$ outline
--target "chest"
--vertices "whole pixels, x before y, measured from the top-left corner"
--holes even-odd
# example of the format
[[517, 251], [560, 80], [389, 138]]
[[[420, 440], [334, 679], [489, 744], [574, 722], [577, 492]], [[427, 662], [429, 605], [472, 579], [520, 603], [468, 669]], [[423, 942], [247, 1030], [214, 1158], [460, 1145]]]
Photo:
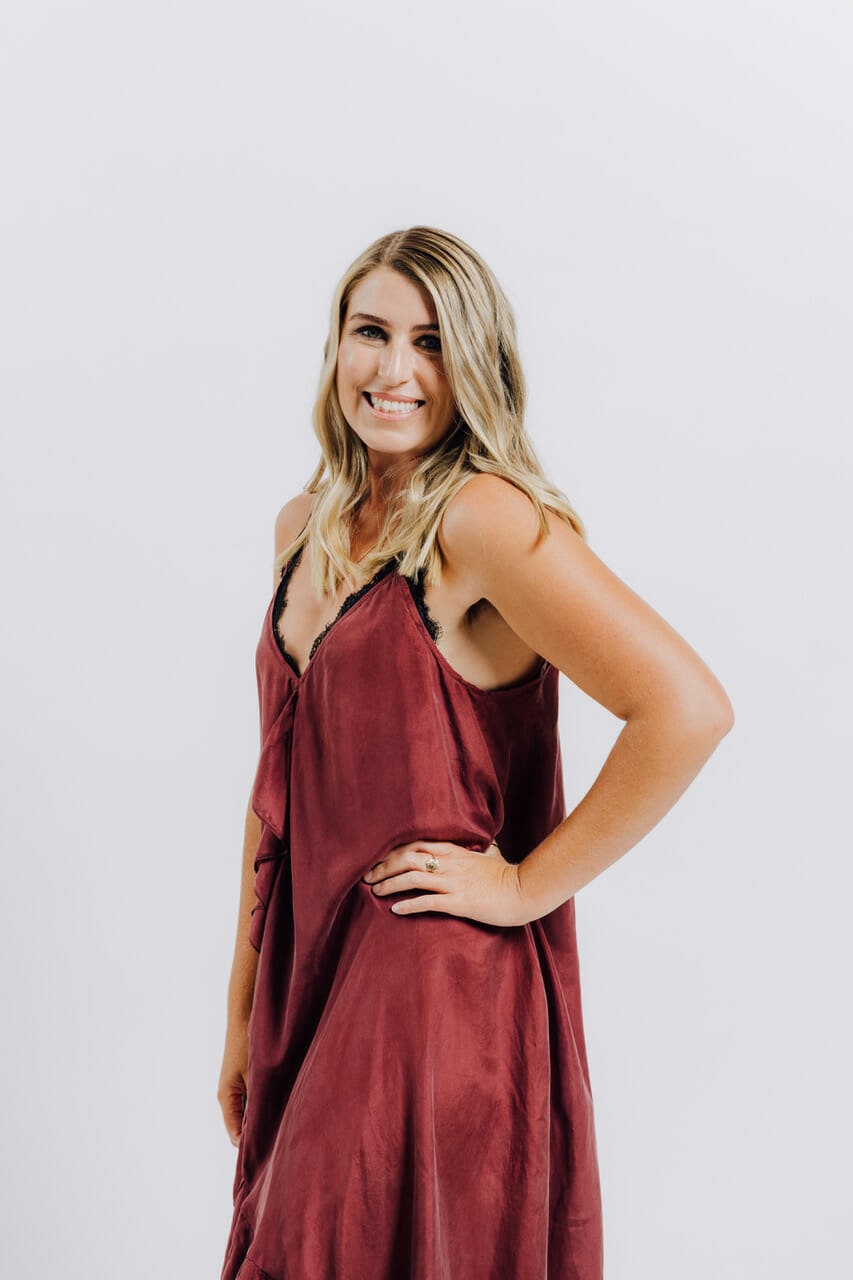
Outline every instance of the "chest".
[[[421, 579], [402, 578], [401, 584], [410, 593], [433, 644], [453, 670], [465, 680], [483, 690], [495, 690], [533, 679], [541, 668], [542, 660], [512, 629], [488, 600], [468, 601], [450, 575], [443, 575], [440, 582], [426, 586]], [[363, 597], [396, 568], [393, 562], [383, 567], [372, 579], [359, 585], [344, 583], [334, 597], [318, 596], [312, 584], [308, 556], [303, 559], [304, 545], [295, 555], [283, 574], [273, 606], [273, 625], [279, 649], [301, 679], [326, 636]]]

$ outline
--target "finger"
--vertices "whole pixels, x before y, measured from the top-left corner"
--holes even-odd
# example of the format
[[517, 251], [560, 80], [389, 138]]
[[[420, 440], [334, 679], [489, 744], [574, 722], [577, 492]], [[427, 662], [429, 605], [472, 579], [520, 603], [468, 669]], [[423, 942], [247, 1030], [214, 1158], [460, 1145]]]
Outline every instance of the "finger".
[[483, 850], [449, 842], [429, 841], [419, 841], [413, 847], [422, 853], [445, 858], [458, 858], [470, 854], [475, 854], [479, 856], [503, 856], [496, 842], [493, 841]]
[[426, 861], [430, 851], [424, 849], [420, 846], [415, 847], [407, 845], [397, 850], [390, 851], [383, 859], [368, 870], [363, 877], [364, 882], [371, 883], [387, 880], [391, 877], [402, 874], [408, 871], [426, 871]]
[[232, 1144], [239, 1145], [242, 1130], [242, 1126], [246, 1097], [245, 1092], [235, 1089], [232, 1090], [223, 1107], [225, 1126]]
[[412, 915], [432, 911], [455, 915], [459, 914], [454, 905], [454, 899], [448, 894], [425, 893], [415, 897], [391, 904], [390, 910], [397, 915]]
[[427, 872], [420, 870], [408, 870], [378, 881], [372, 884], [372, 890], [378, 896], [386, 895], [412, 889], [422, 889], [432, 892], [447, 892], [447, 886], [442, 884], [434, 872]]
[[465, 850], [465, 846], [461, 846], [447, 841], [435, 841], [424, 840], [413, 842], [405, 848], [429, 854], [451, 856]]

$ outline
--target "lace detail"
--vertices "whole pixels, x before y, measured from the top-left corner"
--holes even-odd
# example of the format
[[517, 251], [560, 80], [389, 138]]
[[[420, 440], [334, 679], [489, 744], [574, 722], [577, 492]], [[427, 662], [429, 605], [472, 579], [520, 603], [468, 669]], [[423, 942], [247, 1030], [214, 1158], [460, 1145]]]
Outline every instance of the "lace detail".
[[425, 626], [434, 642], [444, 633], [440, 624], [430, 615], [425, 599], [425, 581], [426, 569], [422, 568], [414, 578], [406, 578], [412, 597]]
[[397, 562], [395, 557], [381, 567], [362, 587], [351, 593], [344, 599], [336, 615], [323, 629], [313, 642], [309, 654], [309, 661], [313, 658], [322, 640], [343, 615], [370, 589], [382, 578], [395, 568]]
[[[279, 650], [300, 679], [302, 675], [294, 658], [286, 649], [279, 627], [280, 620], [286, 606], [287, 588], [292, 572], [299, 560], [305, 543], [303, 543], [297, 550], [284, 568], [274, 601], [272, 618], [274, 634]], [[312, 661], [322, 641], [342, 617], [362, 596], [391, 571], [396, 568], [398, 558], [394, 557], [384, 565], [366, 582], [362, 586], [345, 597], [334, 617], [315, 638], [311, 645], [305, 671]]]
[[277, 646], [282, 655], [298, 676], [302, 675], [295, 660], [285, 647], [279, 628], [279, 622], [286, 605], [288, 583], [294, 569], [300, 558], [304, 546], [303, 542], [283, 568], [273, 604], [272, 617], [272, 628]]

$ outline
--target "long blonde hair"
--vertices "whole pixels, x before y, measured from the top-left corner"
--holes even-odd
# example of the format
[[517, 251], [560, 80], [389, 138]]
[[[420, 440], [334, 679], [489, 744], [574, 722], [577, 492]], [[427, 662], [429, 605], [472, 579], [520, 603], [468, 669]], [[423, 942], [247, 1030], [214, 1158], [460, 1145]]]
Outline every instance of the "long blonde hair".
[[[412, 578], [424, 570], [427, 584], [440, 580], [440, 552], [436, 534], [447, 503], [474, 473], [485, 472], [501, 476], [527, 494], [537, 509], [542, 533], [549, 532], [546, 506], [586, 538], [583, 523], [562, 492], [547, 480], [524, 426], [526, 386], [518, 354], [515, 321], [511, 306], [490, 268], [464, 241], [447, 232], [422, 225], [384, 235], [368, 247], [347, 269], [335, 290], [312, 424], [323, 454], [304, 491], [317, 494], [305, 529], [276, 559], [277, 570], [310, 538], [314, 586], [318, 593], [334, 594], [342, 582], [354, 576], [366, 582], [393, 556], [401, 558], [398, 571]], [[336, 367], [340, 338], [352, 289], [371, 271], [383, 265], [413, 280], [432, 301], [438, 321], [444, 368], [456, 407], [456, 419], [442, 440], [417, 461], [389, 504], [377, 543], [355, 567], [349, 555], [352, 520], [370, 490], [366, 447], [344, 419], [336, 388]]]

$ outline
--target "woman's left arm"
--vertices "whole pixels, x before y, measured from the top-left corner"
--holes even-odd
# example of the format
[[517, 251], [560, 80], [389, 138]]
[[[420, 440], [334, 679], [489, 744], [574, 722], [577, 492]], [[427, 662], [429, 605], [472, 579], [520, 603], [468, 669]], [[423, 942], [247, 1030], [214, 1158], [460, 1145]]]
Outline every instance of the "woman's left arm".
[[[488, 598], [520, 638], [625, 723], [594, 784], [569, 816], [517, 865], [446, 847], [448, 871], [439, 893], [428, 893], [393, 906], [401, 915], [437, 909], [499, 924], [525, 924], [557, 908], [640, 841], [674, 805], [734, 723], [734, 711], [719, 681], [680, 635], [609, 569], [565, 521], [548, 512], [549, 534], [540, 537], [538, 515], [528, 497], [499, 476], [479, 475], [468, 481], [448, 506], [441, 525], [441, 548], [456, 578], [464, 580], [471, 599]], [[365, 877], [382, 893], [412, 887], [439, 889], [438, 878], [405, 869], [423, 864], [423, 851], [439, 853], [443, 845], [412, 841]]]
[[550, 534], [541, 538], [536, 510], [525, 494], [498, 477], [481, 475], [468, 482], [447, 508], [441, 529], [441, 546], [456, 575], [466, 578], [473, 598], [486, 597], [524, 641], [625, 724], [594, 783], [572, 813], [517, 866], [520, 923], [538, 918], [559, 906], [638, 843], [674, 805], [734, 723], [733, 709], [721, 684], [688, 643], [603, 563], [567, 523], [549, 511]]

